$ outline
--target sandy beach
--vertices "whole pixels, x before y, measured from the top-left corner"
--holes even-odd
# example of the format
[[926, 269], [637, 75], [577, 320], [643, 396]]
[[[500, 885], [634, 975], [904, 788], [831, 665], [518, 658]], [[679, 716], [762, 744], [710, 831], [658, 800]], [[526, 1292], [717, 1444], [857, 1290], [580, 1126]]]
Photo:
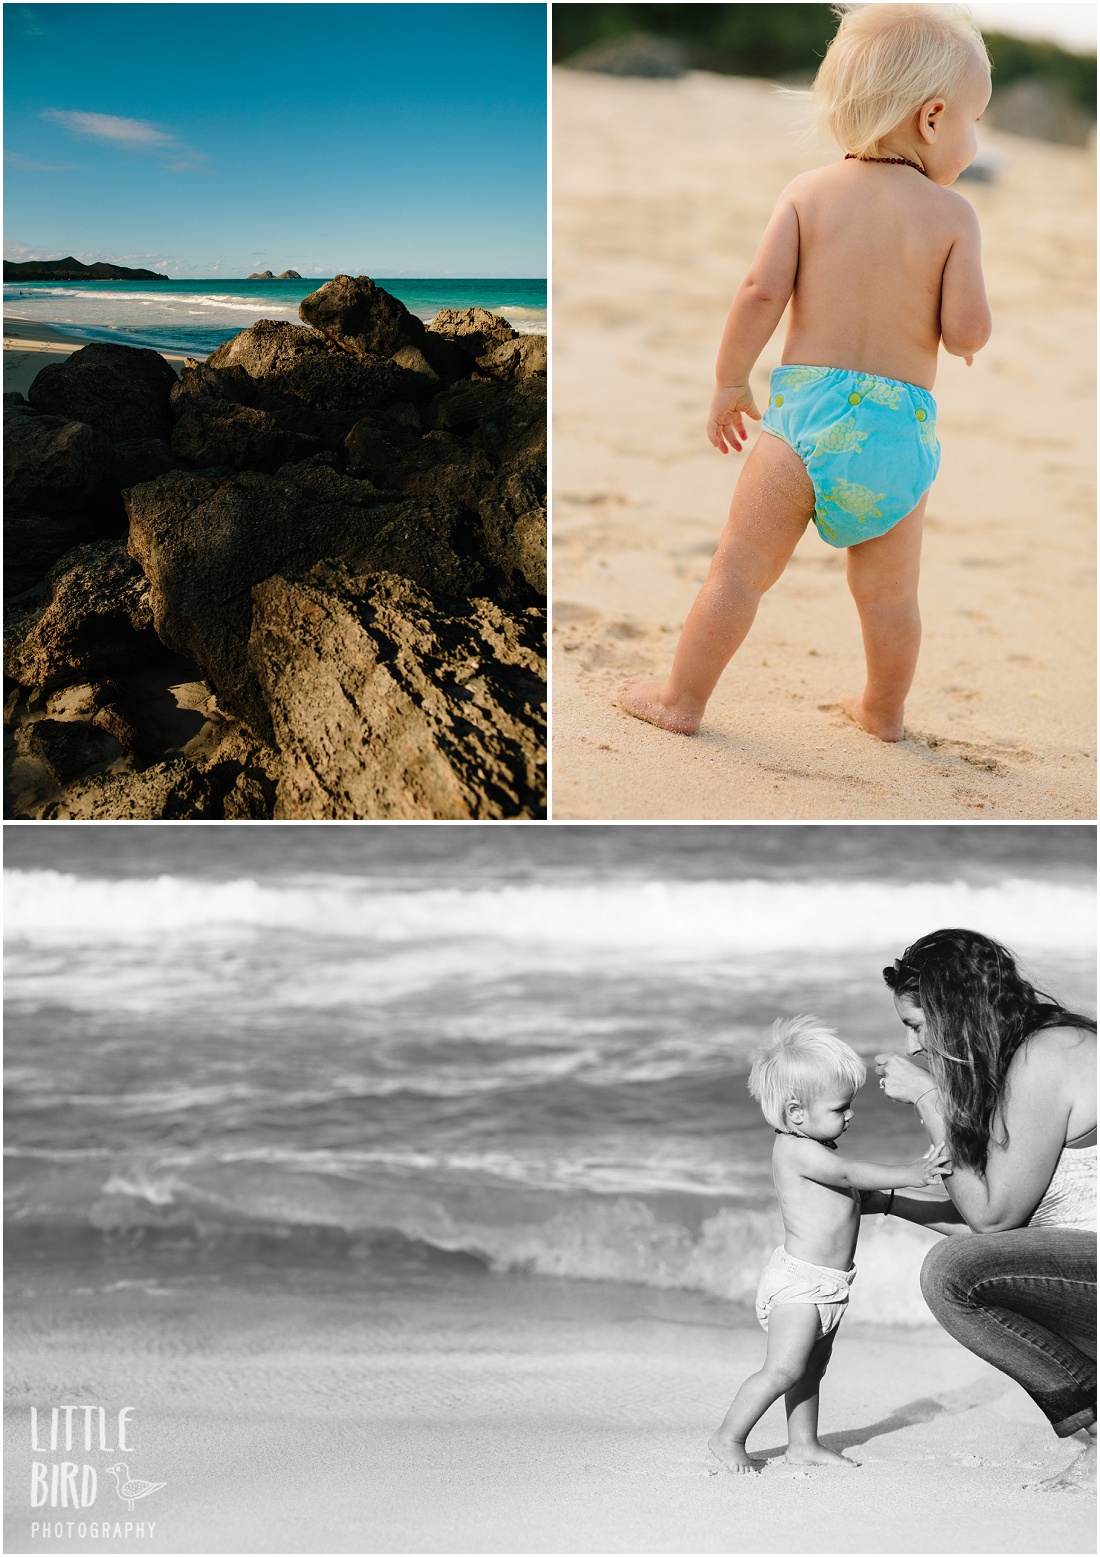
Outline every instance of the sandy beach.
[[[5, 393], [18, 392], [26, 396], [33, 380], [45, 366], [68, 358], [72, 352], [92, 343], [87, 339], [76, 336], [59, 328], [13, 318], [4, 317], [3, 384]], [[181, 371], [189, 354], [161, 352], [177, 373]]]
[[[560, 69], [555, 74], [554, 139], [554, 814], [561, 819], [1075, 819], [1094, 815], [1094, 152], [985, 131], [981, 144], [998, 165], [993, 183], [959, 183], [980, 215], [995, 335], [972, 367], [945, 356], [936, 386], [943, 465], [928, 502], [921, 597], [925, 636], [902, 743], [887, 747], [861, 732], [838, 711], [839, 696], [861, 688], [862, 656], [857, 617], [844, 581], [844, 556], [807, 533], [710, 704], [702, 733], [691, 741], [636, 722], [611, 705], [620, 680], [667, 670], [680, 626], [709, 564], [741, 457], [713, 452], [703, 434], [717, 340], [726, 311], [780, 190], [793, 175], [837, 155], [798, 138], [806, 110], [765, 83], [697, 73], [672, 81], [618, 79]], [[758, 404], [781, 353], [782, 325], [753, 373]]]
[[[118, 1281], [115, 1290], [46, 1295], [8, 1303], [7, 1550], [206, 1552], [1085, 1552], [1093, 1549], [1092, 1499], [1022, 1490], [1024, 1481], [1059, 1469], [1070, 1457], [1024, 1394], [933, 1327], [903, 1330], [847, 1324], [838, 1342], [823, 1404], [823, 1441], [862, 1463], [860, 1470], [800, 1472], [777, 1461], [785, 1439], [781, 1410], [773, 1409], [749, 1442], [769, 1464], [758, 1480], [710, 1473], [704, 1443], [740, 1378], [762, 1356], [762, 1337], [744, 1310], [690, 1294], [471, 1274], [439, 1294], [320, 1296], [276, 1290], [268, 1279], [198, 1297], [167, 1281]], [[26, 1486], [30, 1462], [63, 1458], [29, 1449], [29, 1406], [55, 1403], [129, 1405], [129, 1474], [167, 1484], [127, 1513], [104, 1469], [120, 1456], [80, 1448], [66, 1458], [99, 1466], [99, 1497], [90, 1509], [53, 1511], [51, 1519], [146, 1521], [145, 1533], [109, 1543], [32, 1537]]]

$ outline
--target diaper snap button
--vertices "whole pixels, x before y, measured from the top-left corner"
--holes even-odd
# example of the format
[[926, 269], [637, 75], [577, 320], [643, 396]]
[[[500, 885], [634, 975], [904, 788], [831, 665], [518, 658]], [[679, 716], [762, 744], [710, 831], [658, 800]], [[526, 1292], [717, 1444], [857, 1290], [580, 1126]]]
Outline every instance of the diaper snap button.
[[773, 402], [776, 407], [781, 407], [784, 402], [784, 396], [781, 394], [775, 396]]
[[924, 409], [917, 409], [915, 413], [916, 419], [920, 422], [924, 422], [928, 416]]
[[854, 392], [848, 396], [848, 403], [854, 406], [860, 404], [863, 396], [857, 392]]

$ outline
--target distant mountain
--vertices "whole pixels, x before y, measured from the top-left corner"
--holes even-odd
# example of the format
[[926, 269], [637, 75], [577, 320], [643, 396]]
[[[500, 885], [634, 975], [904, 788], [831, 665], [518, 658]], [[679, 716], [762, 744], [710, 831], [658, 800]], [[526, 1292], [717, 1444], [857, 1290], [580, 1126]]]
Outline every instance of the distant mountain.
[[291, 269], [279, 274], [277, 277], [269, 270], [259, 273], [252, 273], [245, 279], [252, 280], [289, 279], [302, 279], [300, 275], [297, 271]]
[[55, 261], [4, 262], [3, 277], [5, 281], [101, 280], [166, 280], [170, 277], [146, 269], [126, 267], [103, 262], [86, 265], [69, 256]]

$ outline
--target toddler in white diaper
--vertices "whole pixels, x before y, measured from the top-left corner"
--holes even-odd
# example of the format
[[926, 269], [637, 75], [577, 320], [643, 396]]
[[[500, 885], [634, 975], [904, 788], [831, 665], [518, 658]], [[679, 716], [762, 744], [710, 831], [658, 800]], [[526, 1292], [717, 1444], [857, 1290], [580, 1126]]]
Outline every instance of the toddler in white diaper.
[[848, 1301], [860, 1216], [889, 1209], [888, 1191], [931, 1184], [952, 1170], [944, 1146], [932, 1146], [920, 1160], [896, 1167], [841, 1158], [836, 1145], [851, 1121], [853, 1099], [867, 1072], [855, 1052], [813, 1017], [802, 1016], [774, 1023], [768, 1044], [755, 1055], [748, 1086], [775, 1132], [773, 1176], [784, 1227], [784, 1242], [765, 1267], [757, 1294], [756, 1313], [769, 1338], [763, 1367], [744, 1381], [708, 1447], [729, 1471], [752, 1473], [761, 1467], [746, 1454], [746, 1437], [771, 1405], [784, 1395], [788, 1427], [787, 1460], [798, 1464], [856, 1464], [818, 1441], [819, 1387]]

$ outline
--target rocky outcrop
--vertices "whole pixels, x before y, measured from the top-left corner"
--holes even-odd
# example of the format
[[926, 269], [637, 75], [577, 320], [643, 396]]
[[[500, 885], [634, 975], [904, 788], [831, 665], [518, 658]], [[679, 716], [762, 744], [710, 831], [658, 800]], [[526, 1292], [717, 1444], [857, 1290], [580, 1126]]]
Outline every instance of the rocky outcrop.
[[86, 505], [105, 470], [110, 450], [106, 441], [88, 424], [58, 415], [34, 416], [17, 407], [5, 413], [4, 468], [4, 509], [41, 514], [66, 514]]
[[127, 493], [131, 551], [150, 583], [150, 601], [157, 634], [166, 646], [191, 658], [217, 688], [221, 705], [242, 719], [261, 737], [271, 738], [270, 722], [247, 658], [253, 586], [276, 573], [293, 575], [322, 558], [342, 558], [360, 566], [391, 567], [415, 580], [463, 595], [484, 577], [475, 560], [462, 554], [461, 515], [445, 503], [385, 501], [369, 481], [345, 477], [323, 466], [293, 466], [272, 475], [251, 471], [232, 478], [177, 472]]
[[82, 545], [67, 553], [46, 575], [44, 600], [6, 612], [4, 630], [4, 673], [21, 687], [43, 687], [129, 665], [152, 652], [155, 646], [149, 583], [127, 553], [124, 541], [108, 541]]
[[266, 280], [275, 279], [273, 273], [269, 270], [259, 273], [251, 273], [246, 280]]
[[170, 430], [169, 397], [177, 378], [172, 368], [157, 351], [106, 343], [85, 346], [63, 361], [45, 366], [33, 381], [29, 393], [30, 404], [39, 411], [88, 424], [111, 441], [167, 437]]
[[538, 816], [545, 805], [543, 739], [545, 708], [542, 614], [534, 607], [515, 615], [486, 600], [457, 601], [431, 594], [386, 571], [361, 574], [324, 562], [298, 582], [275, 576], [254, 589], [254, 619], [250, 655], [283, 757], [276, 804], [277, 818], [475, 819]]
[[302, 279], [301, 275], [295, 270], [291, 269], [279, 274], [276, 278], [281, 280], [286, 279]]
[[37, 377], [29, 398], [6, 401], [8, 584], [6, 666], [12, 685], [6, 704], [15, 739], [8, 814], [82, 817], [164, 815], [256, 819], [273, 816], [534, 816], [540, 814], [542, 670], [536, 640], [545, 605], [545, 345], [483, 310], [451, 311], [425, 326], [368, 278], [337, 277], [302, 303], [303, 326], [262, 320], [177, 377], [159, 355], [124, 347], [88, 348]]

